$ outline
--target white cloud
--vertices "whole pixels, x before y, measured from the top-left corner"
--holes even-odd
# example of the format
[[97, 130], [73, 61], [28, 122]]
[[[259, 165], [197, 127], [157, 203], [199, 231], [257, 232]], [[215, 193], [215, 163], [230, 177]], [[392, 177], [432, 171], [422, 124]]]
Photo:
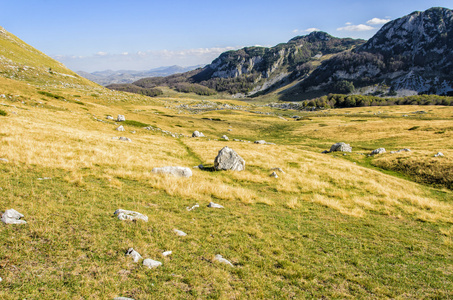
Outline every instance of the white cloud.
[[[336, 29], [339, 31], [367, 31], [374, 30], [377, 29], [373, 27], [368, 25], [363, 24], [353, 25], [351, 25], [353, 24], [342, 27]], [[348, 24], [347, 22], [346, 24]]]
[[321, 31], [320, 29], [316, 28], [312, 27], [314, 28], [308, 28], [303, 30], [297, 29], [293, 30], [293, 33], [297, 34], [298, 33], [310, 33], [316, 31]]
[[107, 69], [118, 70], [124, 69], [133, 70], [148, 70], [154, 68], [173, 65], [188, 66], [192, 66], [206, 64], [210, 63], [222, 53], [229, 50], [235, 50], [242, 47], [215, 47], [211, 48], [201, 48], [177, 50], [156, 50], [140, 51], [133, 53], [125, 52], [114, 54], [110, 54], [106, 52], [100, 52], [87, 56], [63, 55], [54, 55], [53, 57], [64, 64], [71, 69], [75, 71], [81, 70], [89, 72], [107, 70]]
[[374, 18], [372, 19], [367, 21], [366, 23], [372, 25], [380, 25], [388, 23], [388, 22], [392, 20], [388, 19], [382, 19], [378, 18]]

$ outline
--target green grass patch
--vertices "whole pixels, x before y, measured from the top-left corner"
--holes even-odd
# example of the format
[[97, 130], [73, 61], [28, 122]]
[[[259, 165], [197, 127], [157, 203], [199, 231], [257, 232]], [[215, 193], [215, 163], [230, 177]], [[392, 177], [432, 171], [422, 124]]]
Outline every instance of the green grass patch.
[[5, 111], [0, 109], [0, 115], [2, 116], [6, 116], [7, 114], [7, 112]]
[[137, 121], [131, 120], [127, 120], [122, 122], [122, 123], [126, 125], [137, 127], [147, 127], [151, 125]]
[[60, 100], [64, 99], [64, 97], [59, 95], [54, 94], [49, 92], [43, 91], [38, 91], [38, 93], [46, 96], [52, 98]]

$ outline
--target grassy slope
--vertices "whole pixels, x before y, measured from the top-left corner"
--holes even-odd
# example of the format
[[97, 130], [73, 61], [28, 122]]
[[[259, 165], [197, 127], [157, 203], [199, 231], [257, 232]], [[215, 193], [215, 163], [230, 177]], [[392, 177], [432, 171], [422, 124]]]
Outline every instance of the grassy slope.
[[[237, 101], [211, 99], [206, 101], [184, 97], [156, 99], [110, 91], [76, 78], [44, 73], [38, 79], [14, 77], [20, 81], [0, 77], [1, 109], [8, 113], [0, 118], [0, 157], [9, 161], [0, 161], [1, 211], [13, 208], [24, 214], [28, 225], [16, 226], [0, 224], [0, 299], [72, 299], [89, 298], [110, 299], [117, 296], [127, 296], [137, 299], [213, 298], [449, 298], [453, 297], [453, 242], [452, 191], [420, 185], [397, 173], [386, 174], [370, 165], [382, 159], [388, 160], [411, 157], [426, 161], [440, 150], [447, 156], [436, 161], [439, 165], [451, 164], [452, 107], [422, 107], [357, 108], [317, 113], [299, 113], [256, 107]], [[191, 167], [201, 163], [210, 168], [217, 153], [226, 144], [234, 149], [248, 162], [244, 172], [213, 172], [194, 169], [192, 178], [184, 179], [155, 175], [150, 172], [153, 167], [176, 165]], [[126, 125], [126, 132], [115, 131], [116, 124], [105, 116], [123, 114], [129, 120], [145, 123], [169, 132], [189, 135], [195, 130], [201, 130], [208, 138], [175, 138], [165, 132]], [[164, 266], [151, 270], [135, 263], [123, 253], [131, 246], [144, 257], [162, 261]], [[112, 215], [117, 208], [136, 210], [149, 216], [149, 222], [121, 222]], [[318, 153], [338, 141], [351, 142], [354, 152], [346, 156]], [[386, 147], [388, 151], [409, 147], [413, 152], [370, 158], [360, 155], [378, 147]], [[267, 145], [217, 140], [222, 134], [249, 141], [264, 139], [278, 145]], [[213, 261], [214, 254], [220, 254], [235, 264], [234, 268]], [[269, 177], [272, 167], [281, 167], [286, 172], [277, 179]], [[223, 210], [209, 209], [205, 206], [211, 201], [225, 205]], [[178, 237], [171, 231], [175, 228], [188, 232], [188, 237]], [[429, 109], [427, 116], [411, 115], [412, 111]], [[111, 139], [125, 135], [133, 140], [129, 143]], [[185, 208], [199, 202], [200, 207], [190, 212]], [[174, 253], [165, 259], [160, 253], [171, 249]], [[293, 113], [303, 116], [302, 121], [292, 121]], [[242, 106], [234, 110], [224, 108], [226, 104]], [[260, 110], [271, 115], [251, 113]]]

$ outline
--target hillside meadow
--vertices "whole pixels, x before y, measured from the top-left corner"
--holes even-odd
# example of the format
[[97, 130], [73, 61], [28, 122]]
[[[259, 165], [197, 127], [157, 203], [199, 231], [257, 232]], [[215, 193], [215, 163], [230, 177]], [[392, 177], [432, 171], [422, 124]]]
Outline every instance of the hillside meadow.
[[[0, 116], [0, 181], [1, 211], [13, 208], [25, 215], [26, 225], [0, 225], [0, 299], [111, 299], [121, 296], [137, 299], [204, 299], [399, 298], [453, 298], [453, 194], [451, 189], [453, 157], [453, 107], [435, 106], [396, 106], [337, 109], [313, 112], [282, 110], [238, 101], [177, 94], [171, 97], [154, 98], [107, 90], [95, 85], [30, 84], [0, 77], [1, 88], [0, 109], [6, 113]], [[247, 162], [245, 171], [213, 171], [214, 158], [225, 145], [233, 149]], [[153, 174], [151, 168], [166, 166], [193, 167], [203, 163], [204, 169], [194, 169], [190, 179]], [[137, 211], [148, 216], [150, 221], [120, 221], [112, 213], [119, 208]], [[145, 258], [161, 261], [164, 265], [151, 270], [124, 254], [131, 246]], [[337, 141], [351, 144], [353, 152], [321, 154]], [[124, 133], [115, 130], [121, 123], [105, 117], [125, 115]], [[217, 253], [232, 262], [233, 267], [213, 260]], [[371, 150], [386, 147], [387, 153], [368, 157]], [[205, 138], [189, 138], [194, 130], [203, 131]], [[207, 208], [210, 201], [224, 205], [224, 209]], [[252, 143], [261, 138], [276, 145], [261, 145]], [[281, 168], [277, 178], [269, 177], [272, 168]], [[176, 236], [174, 228], [188, 233], [185, 237]], [[111, 138], [130, 137], [131, 143]], [[411, 152], [389, 153], [408, 147]], [[169, 249], [174, 252], [166, 258], [161, 254]], [[186, 210], [197, 203], [201, 206], [191, 211]], [[225, 133], [230, 141], [219, 139]], [[433, 157], [441, 151], [444, 157]]]

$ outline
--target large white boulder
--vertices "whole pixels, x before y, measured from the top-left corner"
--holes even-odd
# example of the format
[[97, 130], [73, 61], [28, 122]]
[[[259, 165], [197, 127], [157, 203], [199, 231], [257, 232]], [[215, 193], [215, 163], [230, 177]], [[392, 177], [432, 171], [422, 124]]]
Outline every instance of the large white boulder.
[[137, 212], [133, 211], [125, 210], [121, 209], [117, 209], [114, 213], [118, 218], [120, 220], [142, 220], [146, 222], [148, 222], [148, 218], [147, 216]]
[[234, 150], [228, 147], [224, 147], [219, 151], [217, 156], [214, 161], [214, 166], [215, 170], [226, 170], [241, 171], [245, 169], [245, 160], [238, 155]]
[[13, 209], [7, 209], [3, 214], [1, 220], [3, 222], [6, 224], [24, 224], [27, 222], [19, 219], [24, 217], [24, 215], [20, 213]]
[[343, 142], [339, 142], [341, 143], [337, 143], [331, 146], [330, 151], [331, 152], [337, 151], [344, 152], [352, 152], [352, 147], [350, 145]]
[[165, 166], [167, 167], [153, 168], [152, 171], [153, 173], [160, 174], [169, 174], [178, 177], [190, 177], [192, 176], [192, 172], [190, 168], [177, 166]]

